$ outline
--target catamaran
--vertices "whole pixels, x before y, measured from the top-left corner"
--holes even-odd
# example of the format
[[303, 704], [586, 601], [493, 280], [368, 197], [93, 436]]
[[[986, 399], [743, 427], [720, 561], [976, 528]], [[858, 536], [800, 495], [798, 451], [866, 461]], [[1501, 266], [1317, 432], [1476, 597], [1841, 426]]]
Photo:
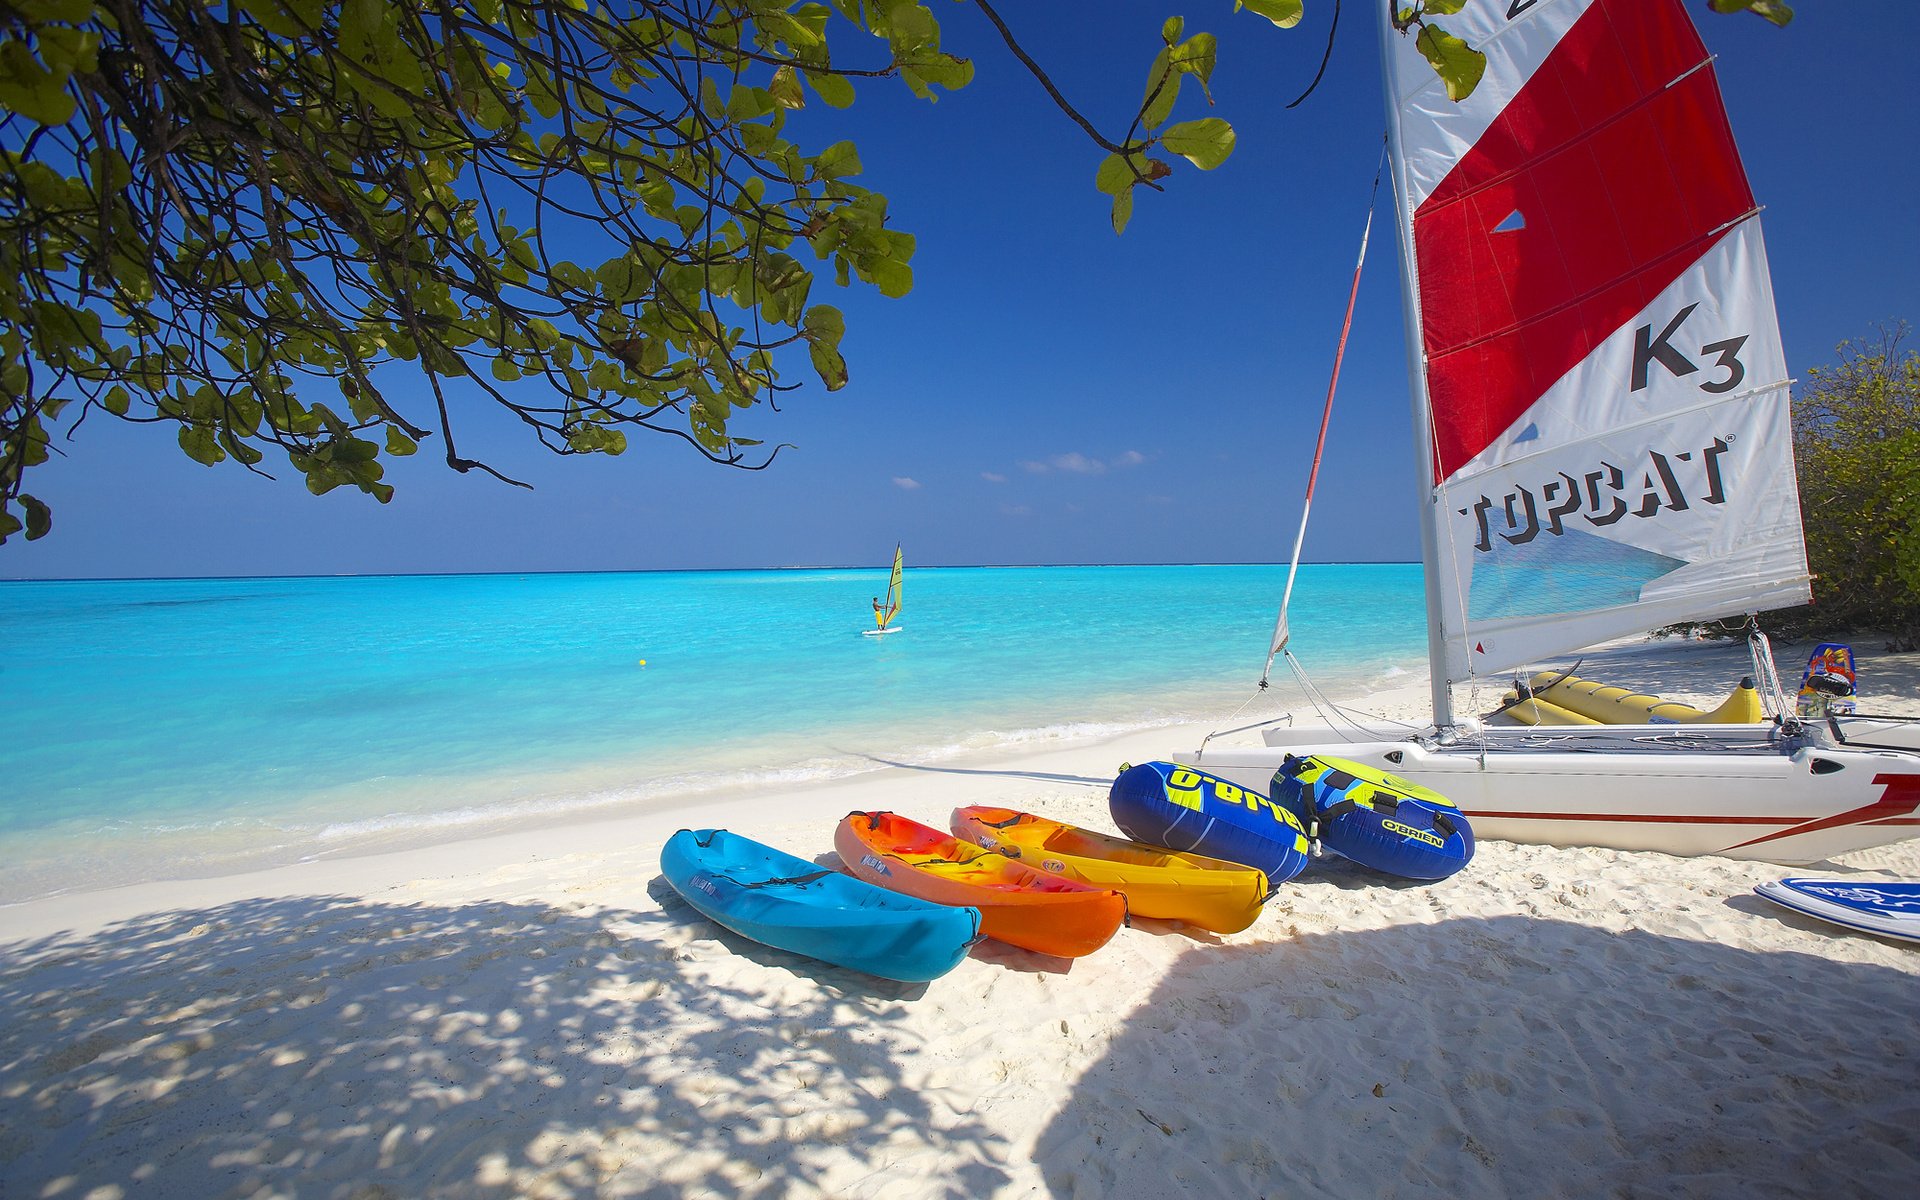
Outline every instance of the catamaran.
[[[1178, 758], [1262, 792], [1288, 755], [1330, 754], [1391, 771], [1453, 798], [1482, 838], [1805, 863], [1920, 834], [1920, 722], [1863, 715], [1802, 722], [1785, 702], [1764, 636], [1752, 634], [1756, 676], [1771, 695], [1772, 719], [1760, 723], [1501, 728], [1456, 714], [1452, 689], [1632, 633], [1805, 603], [1811, 596], [1792, 457], [1789, 386], [1756, 204], [1735, 147], [1710, 57], [1679, 0], [1470, 0], [1445, 26], [1487, 57], [1479, 87], [1457, 104], [1386, 8], [1381, 40], [1418, 471], [1434, 725], [1414, 732], [1366, 722], [1266, 729], [1263, 747], [1206, 748]], [[1284, 596], [1268, 660], [1290, 653]]]
[[877, 636], [898, 632], [900, 627], [892, 624], [901, 607], [903, 572], [903, 558], [901, 546], [897, 544], [887, 591], [884, 600], [877, 597], [873, 599], [873, 612], [877, 628], [862, 631], [867, 636]]

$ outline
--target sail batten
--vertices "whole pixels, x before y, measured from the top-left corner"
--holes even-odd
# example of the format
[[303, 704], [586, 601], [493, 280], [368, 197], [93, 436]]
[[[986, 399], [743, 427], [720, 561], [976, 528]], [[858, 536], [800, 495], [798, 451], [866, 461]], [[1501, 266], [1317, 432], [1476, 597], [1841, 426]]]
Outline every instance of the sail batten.
[[1663, 625], [1804, 602], [1806, 586], [1784, 364], [1756, 204], [1726, 118], [1711, 57], [1678, 0], [1471, 0], [1447, 27], [1488, 55], [1487, 71], [1473, 97], [1456, 106], [1437, 96], [1433, 71], [1387, 18], [1383, 33], [1407, 308], [1418, 359], [1412, 370], [1416, 425], [1426, 444], [1422, 498], [1437, 719], [1446, 724], [1443, 686]]

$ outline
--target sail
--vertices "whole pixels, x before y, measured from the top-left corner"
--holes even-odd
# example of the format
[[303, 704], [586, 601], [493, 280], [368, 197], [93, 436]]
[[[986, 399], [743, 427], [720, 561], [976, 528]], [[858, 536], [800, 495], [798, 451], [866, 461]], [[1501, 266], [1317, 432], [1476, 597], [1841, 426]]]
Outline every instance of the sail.
[[1486, 72], [1472, 96], [1454, 103], [1412, 39], [1382, 21], [1416, 428], [1425, 440], [1423, 532], [1436, 684], [1504, 670], [1659, 626], [1805, 602], [1810, 596], [1792, 458], [1788, 383], [1756, 205], [1732, 138], [1709, 55], [1679, 0], [1470, 0], [1460, 13], [1434, 19], [1487, 56]]
[[897, 544], [887, 591], [877, 623], [882, 629], [890, 624], [901, 609], [903, 573], [903, 556], [901, 548]]

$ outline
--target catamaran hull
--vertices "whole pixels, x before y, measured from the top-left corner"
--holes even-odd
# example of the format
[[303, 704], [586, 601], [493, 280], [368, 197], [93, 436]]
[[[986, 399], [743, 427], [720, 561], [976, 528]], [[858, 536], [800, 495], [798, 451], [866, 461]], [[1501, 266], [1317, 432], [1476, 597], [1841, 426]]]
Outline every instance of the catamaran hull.
[[[1211, 749], [1178, 759], [1246, 788], [1265, 791], [1287, 754], [1332, 754], [1382, 768], [1438, 791], [1455, 802], [1471, 822], [1476, 838], [1561, 846], [1595, 846], [1687, 856], [1713, 855], [1799, 865], [1920, 835], [1920, 751], [1843, 749], [1816, 742], [1715, 750], [1489, 748], [1402, 739], [1348, 742], [1326, 728], [1271, 732], [1264, 747]], [[1612, 737], [1671, 738], [1672, 726], [1611, 727]]]

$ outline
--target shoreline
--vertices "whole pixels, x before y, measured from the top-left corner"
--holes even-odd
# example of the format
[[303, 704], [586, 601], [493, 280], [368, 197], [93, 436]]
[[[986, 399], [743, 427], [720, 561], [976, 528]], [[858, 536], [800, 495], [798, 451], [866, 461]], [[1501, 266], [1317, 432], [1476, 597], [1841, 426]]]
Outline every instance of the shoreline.
[[[1070, 962], [982, 941], [952, 973], [923, 985], [892, 984], [753, 944], [703, 920], [658, 877], [659, 846], [678, 827], [720, 826], [831, 863], [832, 826], [846, 811], [886, 807], [938, 824], [955, 804], [1004, 803], [1102, 830], [1113, 769], [1191, 748], [1213, 725], [1187, 725], [951, 762], [894, 764], [862, 776], [714, 804], [237, 875], [73, 894], [0, 910], [0, 1192], [39, 1195], [549, 1197], [670, 1195], [1001, 1196], [1584, 1194], [1795, 1195], [1896, 1194], [1920, 1168], [1920, 1034], [1909, 1017], [1920, 949], [1834, 928], [1766, 904], [1751, 888], [1791, 871], [1768, 863], [1483, 842], [1468, 869], [1434, 885], [1389, 879], [1335, 858], [1315, 861], [1246, 932], [1225, 936], [1138, 917], [1099, 953]], [[1740, 646], [1656, 643], [1602, 651], [1589, 665], [1598, 678], [1720, 678]], [[1920, 839], [1818, 867], [1868, 880], [1920, 874]], [[1920, 656], [1864, 655], [1863, 694], [1920, 706], [1874, 686], [1920, 677]], [[1424, 677], [1355, 702], [1389, 717], [1425, 711]]]
[[[855, 777], [882, 761], [937, 762], [984, 752], [1006, 758], [1065, 740], [1210, 718], [1252, 693], [1272, 581], [1256, 572], [1114, 568], [1111, 577], [1062, 567], [1060, 594], [1040, 605], [1014, 603], [1039, 578], [1037, 572], [936, 571], [921, 581], [917, 612], [939, 636], [868, 639], [844, 619], [838, 577], [774, 583], [771, 572], [711, 572], [722, 584], [632, 586], [635, 576], [577, 575], [559, 589], [480, 577], [349, 580], [342, 586], [193, 584], [94, 594], [76, 609], [46, 592], [20, 618], [47, 635], [14, 679], [32, 703], [0, 760], [14, 787], [0, 804], [0, 904], [143, 880], [194, 878], [694, 804], [726, 792], [778, 793], [818, 778]], [[1395, 586], [1380, 593], [1327, 687], [1362, 690], [1420, 655], [1397, 613], [1419, 571], [1392, 565], [1370, 570]], [[744, 604], [764, 605], [768, 620], [736, 629], [723, 617]], [[360, 633], [356, 615], [373, 603], [391, 614], [375, 633]], [[1194, 589], [1224, 589], [1198, 614], [1189, 600]]]
[[641, 847], [655, 855], [668, 836], [682, 827], [731, 826], [758, 838], [753, 829], [769, 827], [770, 808], [778, 807], [775, 829], [821, 829], [817, 848], [792, 847], [804, 856], [831, 851], [831, 828], [845, 812], [866, 808], [920, 808], [902, 794], [927, 775], [949, 777], [941, 793], [960, 789], [982, 798], [965, 803], [995, 803], [1014, 795], [1031, 801], [1028, 785], [1037, 780], [1073, 791], [1096, 789], [1102, 801], [1113, 778], [1075, 773], [1075, 765], [1093, 757], [1133, 754], [1146, 759], [1203, 737], [1212, 727], [1188, 722], [1006, 755], [988, 751], [927, 764], [891, 764], [857, 775], [814, 780], [768, 794], [722, 798], [708, 792], [694, 793], [694, 803], [667, 804], [642, 812], [556, 821], [543, 828], [506, 831], [381, 851], [307, 860], [255, 870], [187, 879], [147, 881], [110, 888], [57, 894], [0, 907], [0, 940], [94, 931], [109, 923], [180, 904], [219, 904], [302, 891], [370, 897], [420, 880], [465, 875], [485, 877], [523, 863], [568, 861], [587, 847], [626, 847], [595, 852], [625, 858]]
[[[993, 764], [1116, 742], [1163, 741], [1171, 748], [1202, 737], [1209, 727], [1180, 716], [1140, 712], [1132, 718], [1096, 716], [1044, 726], [981, 729], [958, 733], [945, 744], [873, 741], [860, 734], [838, 737], [832, 750], [757, 768], [698, 763], [666, 777], [647, 779], [640, 759], [631, 782], [619, 782], [620, 760], [582, 765], [563, 774], [518, 771], [476, 782], [404, 777], [386, 792], [395, 799], [383, 806], [369, 787], [348, 796], [358, 811], [327, 820], [303, 814], [324, 811], [314, 799], [303, 803], [299, 825], [289, 816], [249, 818], [250, 824], [226, 818], [168, 828], [118, 830], [104, 847], [92, 822], [71, 831], [38, 831], [10, 836], [12, 862], [0, 870], [0, 936], [9, 910], [102, 890], [84, 883], [24, 896], [17, 893], [91, 854], [112, 853], [114, 859], [93, 869], [125, 868], [153, 872], [152, 861], [124, 861], [162, 851], [163, 872], [108, 887], [167, 886], [373, 857], [404, 856], [446, 845], [507, 839], [573, 836], [560, 831], [739, 806], [798, 793], [853, 785], [903, 764], [925, 771]], [[462, 795], [461, 805], [426, 806], [419, 797]]]
[[[459, 824], [426, 822], [398, 836], [399, 846], [357, 845], [308, 853], [296, 861], [99, 888], [81, 888], [0, 904], [0, 946], [8, 939], [46, 937], [68, 928], [84, 931], [179, 903], [214, 904], [302, 891], [364, 896], [391, 891], [419, 878], [459, 878], [480, 866], [499, 873], [517, 862], [569, 860], [585, 847], [658, 846], [678, 828], [727, 826], [765, 841], [785, 835], [802, 857], [831, 850], [831, 826], [848, 811], [893, 808], [943, 826], [946, 807], [984, 803], [1044, 810], [1052, 801], [1074, 804], [1097, 792], [1098, 811], [1084, 815], [1083, 823], [1105, 828], [1104, 796], [1120, 762], [1178, 756], [1213, 733], [1216, 745], [1259, 744], [1259, 728], [1282, 717], [1251, 721], [1230, 712], [1208, 722], [1125, 723], [1122, 732], [1049, 738], [1022, 736], [974, 749], [961, 749], [962, 739], [921, 761], [885, 761], [870, 770], [813, 778], [728, 797], [726, 785], [607, 802], [613, 813], [583, 805], [532, 816], [480, 817], [495, 828], [466, 833]], [[1588, 653], [1583, 671], [1591, 677], [1624, 681], [1679, 701], [1712, 708], [1745, 670], [1746, 650], [1742, 642], [1672, 639], [1623, 639]], [[1877, 711], [1920, 714], [1920, 654], [1861, 654], [1863, 697], [1877, 697]], [[1337, 707], [1415, 725], [1429, 719], [1429, 679], [1423, 664], [1411, 664], [1392, 687], [1334, 700]], [[1458, 712], [1486, 712], [1498, 703], [1500, 685], [1455, 689]], [[1318, 718], [1292, 681], [1277, 681], [1269, 703], [1292, 706], [1310, 724]], [[1790, 663], [1809, 647], [1776, 646], [1776, 659]], [[1109, 723], [1088, 721], [1047, 727], [1070, 731]], [[1798, 668], [1786, 667], [1781, 676], [1789, 689], [1797, 683]], [[436, 827], [455, 836], [431, 837]]]

